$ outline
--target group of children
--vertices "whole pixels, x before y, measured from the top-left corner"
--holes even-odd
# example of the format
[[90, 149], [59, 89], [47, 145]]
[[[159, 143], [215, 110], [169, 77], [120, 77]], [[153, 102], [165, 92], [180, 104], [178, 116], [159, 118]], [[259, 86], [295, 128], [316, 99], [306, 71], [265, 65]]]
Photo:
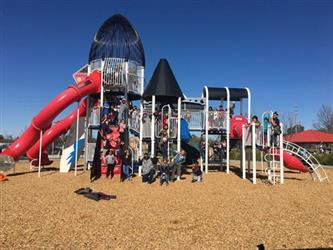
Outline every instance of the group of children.
[[[279, 146], [279, 139], [278, 141], [279, 136], [282, 132], [280, 124], [279, 116], [277, 112], [275, 111], [272, 116], [273, 117], [264, 117], [263, 123], [263, 127], [264, 137], [267, 138], [267, 136], [270, 136], [271, 144], [273, 146]], [[257, 116], [254, 115], [251, 120], [251, 123], [255, 124], [257, 130], [261, 125], [260, 122]], [[271, 129], [270, 131], [270, 135], [268, 135], [268, 129], [269, 125]]]
[[[169, 161], [168, 158], [163, 158], [159, 163], [150, 158], [146, 152], [142, 160], [141, 159], [142, 173], [142, 182], [151, 183], [155, 182], [156, 178], [159, 177], [160, 185], [166, 184], [167, 186], [172, 180], [172, 182], [181, 180], [182, 170], [182, 165], [186, 160], [186, 152], [182, 149], [173, 159]], [[197, 161], [192, 169], [192, 182], [202, 182], [202, 172]]]
[[[132, 179], [133, 169], [132, 167], [133, 161], [131, 153], [125, 146], [126, 126], [127, 128], [126, 120], [128, 117], [139, 119], [139, 110], [124, 99], [115, 99], [110, 102], [106, 102], [103, 106], [100, 134], [101, 134], [103, 143], [103, 155], [106, 167], [106, 177], [110, 177], [113, 178], [115, 166], [121, 162], [121, 181]], [[142, 182], [153, 183], [159, 176], [161, 185], [165, 184], [168, 185], [172, 181], [181, 180], [182, 165], [186, 160], [186, 152], [182, 150], [171, 160], [169, 160], [168, 144], [169, 140], [169, 130], [167, 122], [167, 115], [163, 115], [162, 128], [159, 134], [161, 139], [160, 143], [160, 147], [162, 154], [162, 158], [159, 162], [156, 158], [150, 159], [147, 152], [138, 164], [142, 166]], [[192, 182], [202, 182], [202, 172], [200, 168], [197, 161], [192, 170]]]
[[106, 172], [106, 176], [113, 178], [114, 174], [114, 169], [117, 163], [121, 162], [121, 181], [127, 180], [131, 180], [131, 175], [130, 171], [132, 163], [132, 157], [130, 152], [128, 148], [125, 148], [126, 130], [127, 127], [126, 120], [128, 106], [126, 98], [120, 101], [116, 98], [110, 102], [106, 102], [103, 108], [100, 133], [102, 138], [103, 144], [102, 151], [105, 162], [107, 168]]

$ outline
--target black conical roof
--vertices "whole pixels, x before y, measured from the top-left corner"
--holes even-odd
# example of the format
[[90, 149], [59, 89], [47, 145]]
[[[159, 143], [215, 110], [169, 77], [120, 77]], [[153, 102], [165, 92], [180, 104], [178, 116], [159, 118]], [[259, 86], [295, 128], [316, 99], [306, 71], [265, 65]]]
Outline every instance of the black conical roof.
[[120, 14], [116, 14], [106, 20], [95, 35], [93, 42], [90, 49], [89, 58], [89, 63], [94, 60], [98, 59], [109, 58], [122, 58], [134, 61], [138, 63], [138, 65], [145, 66], [145, 58], [143, 46], [140, 38], [137, 32], [126, 18]]
[[144, 91], [143, 96], [144, 99], [149, 100], [151, 99], [152, 95], [155, 95], [157, 100], [161, 100], [166, 101], [171, 98], [173, 102], [176, 98], [180, 97], [184, 100], [184, 97], [182, 92], [175, 77], [167, 60], [165, 59], [160, 59], [159, 63], [155, 69], [152, 77]]

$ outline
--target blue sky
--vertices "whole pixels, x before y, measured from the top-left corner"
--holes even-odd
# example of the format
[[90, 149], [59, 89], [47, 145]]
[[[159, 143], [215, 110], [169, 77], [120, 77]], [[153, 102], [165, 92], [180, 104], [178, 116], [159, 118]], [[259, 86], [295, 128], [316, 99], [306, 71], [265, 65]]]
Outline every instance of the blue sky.
[[175, 1], [81, 1], [1, 0], [0, 8], [0, 133], [19, 135], [41, 108], [73, 82], [72, 73], [87, 63], [89, 49], [95, 32], [106, 19], [117, 12], [127, 17], [140, 34], [146, 54], [146, 77], [148, 81], [160, 58], [167, 58], [184, 93], [188, 96], [200, 96], [204, 84], [212, 86], [250, 87], [253, 94], [253, 112], [259, 114], [266, 110], [277, 110], [281, 113], [292, 112], [298, 105], [300, 122], [310, 129], [316, 118], [316, 113], [322, 104], [333, 105], [333, 1]]

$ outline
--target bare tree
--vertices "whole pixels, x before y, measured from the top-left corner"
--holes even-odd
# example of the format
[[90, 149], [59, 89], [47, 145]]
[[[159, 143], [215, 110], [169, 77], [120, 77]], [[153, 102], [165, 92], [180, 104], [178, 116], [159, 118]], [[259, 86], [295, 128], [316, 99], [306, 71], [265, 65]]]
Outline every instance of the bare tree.
[[317, 122], [313, 124], [314, 128], [323, 131], [333, 133], [333, 111], [331, 107], [327, 105], [322, 105], [317, 114]]
[[295, 125], [295, 117], [292, 113], [288, 113], [286, 114], [282, 114], [281, 117], [281, 121], [283, 124], [285, 133], [290, 134], [288, 133], [292, 132], [292, 129]]

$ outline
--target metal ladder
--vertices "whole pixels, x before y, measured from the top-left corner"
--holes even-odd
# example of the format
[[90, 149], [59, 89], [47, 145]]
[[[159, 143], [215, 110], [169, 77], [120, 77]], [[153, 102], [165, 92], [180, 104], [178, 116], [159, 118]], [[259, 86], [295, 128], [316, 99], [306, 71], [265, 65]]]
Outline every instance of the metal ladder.
[[329, 183], [330, 182], [328, 177], [324, 169], [319, 162], [310, 152], [298, 145], [294, 143], [287, 141], [283, 141], [283, 147], [285, 151], [289, 152], [303, 160], [307, 165], [309, 167], [309, 171], [314, 181], [324, 182], [326, 179]]
[[269, 182], [274, 185], [279, 182], [280, 182], [280, 174], [276, 174], [276, 164], [279, 163], [279, 160], [277, 160], [277, 156], [280, 156], [280, 151], [279, 153], [275, 153], [278, 151], [274, 148], [276, 147], [273, 147], [272, 150], [269, 151], [269, 153], [265, 154], [264, 159], [268, 164], [269, 167], [268, 167], [264, 170], [268, 177], [268, 182]]

